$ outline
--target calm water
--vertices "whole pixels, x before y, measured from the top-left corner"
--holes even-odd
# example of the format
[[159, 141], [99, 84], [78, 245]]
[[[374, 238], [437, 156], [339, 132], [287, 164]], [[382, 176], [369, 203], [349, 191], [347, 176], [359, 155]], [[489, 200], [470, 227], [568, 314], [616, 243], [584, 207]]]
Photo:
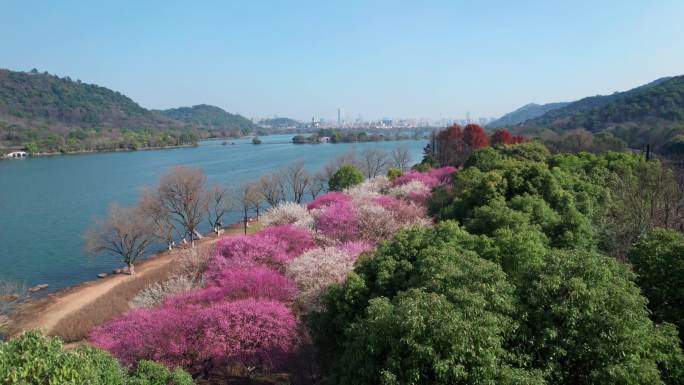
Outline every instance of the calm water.
[[[0, 161], [0, 278], [17, 280], [29, 286], [47, 282], [52, 290], [94, 279], [97, 273], [108, 272], [121, 265], [111, 256], [94, 257], [85, 255], [82, 249], [81, 235], [94, 216], [104, 215], [110, 202], [117, 201], [123, 204], [134, 204], [143, 186], [157, 183], [159, 176], [173, 166], [184, 165], [202, 168], [211, 183], [235, 185], [247, 180], [253, 180], [294, 160], [303, 159], [310, 171], [319, 170], [328, 160], [353, 149], [379, 148], [390, 150], [401, 144], [409, 145], [415, 162], [420, 159], [424, 141], [385, 142], [346, 144], [295, 145], [288, 142], [293, 135], [276, 135], [262, 138], [264, 144], [255, 147], [249, 139], [235, 140], [235, 145], [222, 146], [220, 141], [207, 141], [195, 148], [60, 156]], [[238, 214], [232, 214], [231, 222], [239, 220]]]

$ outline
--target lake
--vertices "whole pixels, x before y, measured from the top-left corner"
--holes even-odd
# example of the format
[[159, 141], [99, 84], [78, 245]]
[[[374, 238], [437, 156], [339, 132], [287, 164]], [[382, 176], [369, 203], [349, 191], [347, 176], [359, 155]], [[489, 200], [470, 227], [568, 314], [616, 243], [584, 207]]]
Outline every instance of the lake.
[[[419, 161], [425, 141], [374, 142], [347, 144], [294, 144], [290, 142], [293, 135], [262, 136], [263, 145], [252, 145], [250, 139], [228, 140], [236, 145], [221, 145], [222, 140], [203, 141], [198, 147], [171, 149], [55, 156], [0, 161], [0, 279], [11, 279], [30, 286], [47, 283], [52, 291], [94, 279], [98, 273], [107, 272], [123, 264], [109, 256], [90, 257], [83, 252], [81, 235], [94, 217], [104, 215], [110, 203], [116, 201], [127, 205], [135, 203], [143, 186], [156, 184], [160, 175], [177, 165], [200, 167], [206, 174], [209, 182], [232, 186], [257, 178], [296, 160], [303, 160], [309, 172], [319, 170], [330, 160], [343, 153], [355, 150], [359, 152], [369, 148], [390, 150], [399, 145], [407, 145], [411, 151], [413, 163]], [[227, 218], [231, 223], [239, 220], [240, 214], [233, 213]]]

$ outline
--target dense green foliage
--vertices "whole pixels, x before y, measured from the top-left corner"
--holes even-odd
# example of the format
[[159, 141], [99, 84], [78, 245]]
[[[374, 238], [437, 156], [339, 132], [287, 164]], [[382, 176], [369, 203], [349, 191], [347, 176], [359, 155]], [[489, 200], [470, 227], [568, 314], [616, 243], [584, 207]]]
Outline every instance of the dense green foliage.
[[108, 353], [101, 350], [88, 347], [81, 347], [73, 351], [65, 350], [61, 341], [57, 339], [43, 336], [38, 332], [28, 332], [20, 336], [0, 345], [0, 384], [51, 385], [65, 384], [80, 385], [102, 384], [107, 385], [192, 385], [193, 381], [189, 374], [179, 369], [170, 372], [165, 366], [152, 362], [142, 360], [131, 374]]
[[[660, 225], [666, 199], [658, 197], [671, 173], [657, 162], [626, 153], [552, 155], [539, 142], [477, 150], [455, 176], [453, 186], [433, 191], [429, 209], [440, 222], [433, 229], [419, 228], [404, 232], [379, 248], [375, 255], [362, 258], [344, 284], [330, 288], [326, 296], [324, 310], [309, 317], [327, 380], [337, 384], [470, 384], [493, 383], [580, 384], [684, 384], [684, 359], [676, 329], [677, 316], [649, 317], [648, 303], [636, 282], [643, 284], [626, 264], [601, 252], [623, 256], [624, 248], [650, 228]], [[647, 253], [649, 262], [661, 274], [671, 268], [674, 255], [681, 255], [679, 239], [659, 249], [660, 254]], [[650, 285], [672, 301], [683, 286], [670, 276], [655, 275]]]
[[330, 290], [326, 298], [326, 311], [313, 316], [311, 322], [329, 379], [332, 383], [376, 384], [528, 383], [569, 384], [618, 383], [623, 384], [664, 383], [675, 384], [684, 379], [679, 367], [684, 361], [672, 324], [654, 325], [647, 315], [646, 302], [633, 281], [633, 275], [624, 264], [589, 251], [558, 251], [542, 246], [540, 230], [529, 228], [522, 232], [498, 232], [492, 236], [472, 234], [449, 220], [431, 229], [417, 229], [402, 233], [379, 249], [374, 257], [363, 260], [343, 285]]
[[656, 229], [644, 235], [630, 250], [628, 254], [629, 259], [637, 275], [637, 282], [648, 299], [648, 306], [652, 313], [653, 319], [659, 322], [670, 322], [676, 324], [684, 342], [684, 236], [680, 233], [672, 230]]
[[663, 78], [637, 88], [624, 92], [617, 92], [611, 95], [588, 97], [569, 104], [560, 108], [549, 111], [541, 116], [527, 121], [517, 128], [520, 132], [537, 132], [546, 128], [556, 131], [562, 131], [582, 128], [592, 132], [608, 130], [631, 146], [636, 147], [649, 143], [657, 148], [662, 148], [671, 140], [682, 133], [684, 126], [684, 75], [668, 78]]
[[66, 152], [131, 149], [195, 144], [200, 132], [185, 129], [181, 124], [141, 107], [126, 96], [106, 88], [52, 75], [35, 72], [26, 73], [0, 70], [0, 147], [25, 147], [31, 152]]
[[340, 167], [333, 175], [328, 182], [330, 192], [331, 191], [341, 191], [345, 189], [363, 182], [365, 178], [363, 174], [357, 167], [353, 165], [348, 164]]
[[276, 130], [297, 129], [303, 128], [305, 125], [298, 121], [290, 118], [278, 117], [280, 118], [265, 119], [258, 122], [260, 126]]
[[115, 150], [186, 145], [196, 144], [199, 138], [241, 136], [257, 128], [251, 121], [241, 116], [228, 113], [217, 107], [202, 105], [162, 111], [153, 111], [145, 109], [121, 93], [102, 87], [35, 71], [23, 72], [0, 70], [0, 148], [23, 148], [32, 153], [44, 153]]
[[527, 104], [511, 112], [504, 115], [498, 119], [487, 124], [487, 129], [492, 129], [519, 124], [531, 119], [541, 116], [549, 111], [563, 107], [570, 103], [564, 102], [559, 102], [555, 103], [550, 103], [541, 105], [533, 103]]
[[208, 131], [211, 137], [221, 137], [244, 136], [257, 129], [257, 126], [250, 120], [238, 114], [231, 114], [220, 108], [210, 105], [203, 104], [190, 107], [182, 107], [160, 111], [161, 115], [171, 119], [177, 120], [198, 128]]
[[387, 177], [392, 181], [399, 177], [403, 175], [403, 170], [402, 170], [399, 168], [390, 168], [387, 173]]
[[396, 132], [392, 135], [386, 134], [368, 133], [364, 131], [330, 129], [329, 129], [319, 129], [318, 132], [308, 135], [296, 135], [293, 139], [293, 143], [303, 144], [320, 143], [322, 142], [322, 138], [329, 138], [329, 142], [334, 143], [348, 143], [363, 142], [386, 141], [407, 139], [411, 139], [409, 137]]

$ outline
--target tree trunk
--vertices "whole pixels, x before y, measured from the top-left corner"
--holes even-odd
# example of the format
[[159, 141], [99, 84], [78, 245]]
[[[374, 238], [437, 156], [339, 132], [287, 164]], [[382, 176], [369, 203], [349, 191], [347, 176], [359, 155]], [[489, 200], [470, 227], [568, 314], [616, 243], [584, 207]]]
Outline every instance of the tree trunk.
[[133, 263], [129, 263], [128, 265], [128, 269], [129, 275], [133, 275], [137, 274], [135, 272], [134, 265]]

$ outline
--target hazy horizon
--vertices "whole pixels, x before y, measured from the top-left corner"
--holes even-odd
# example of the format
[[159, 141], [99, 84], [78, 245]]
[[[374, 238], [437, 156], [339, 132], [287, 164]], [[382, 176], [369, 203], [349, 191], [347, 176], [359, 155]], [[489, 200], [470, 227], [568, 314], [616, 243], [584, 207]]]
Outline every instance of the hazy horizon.
[[684, 29], [679, 22], [684, 15], [684, 3], [674, 1], [650, 2], [629, 1], [579, 2], [572, 4], [538, 4], [534, 2], [432, 2], [428, 5], [399, 2], [350, 2], [321, 4], [316, 2], [243, 4], [156, 2], [97, 5], [77, 1], [49, 4], [33, 1], [8, 1], [0, 15], [0, 34], [11, 37], [0, 48], [0, 68], [28, 71], [32, 68], [118, 90], [146, 108], [161, 109], [207, 103], [248, 117], [335, 118], [339, 107], [344, 117], [383, 118], [458, 118], [497, 117], [527, 104], [566, 101], [633, 88], [665, 76], [681, 75], [684, 51], [671, 48], [674, 41], [684, 41]]

